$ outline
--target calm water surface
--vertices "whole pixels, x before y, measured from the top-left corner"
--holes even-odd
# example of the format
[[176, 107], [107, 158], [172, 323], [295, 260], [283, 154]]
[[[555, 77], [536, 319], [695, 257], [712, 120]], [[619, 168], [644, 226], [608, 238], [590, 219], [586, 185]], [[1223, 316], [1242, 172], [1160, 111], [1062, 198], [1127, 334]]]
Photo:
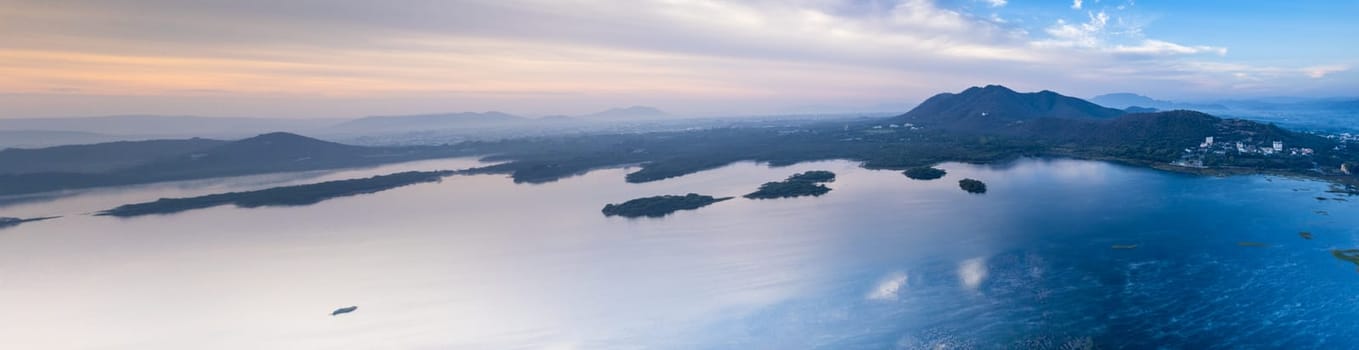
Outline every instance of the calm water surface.
[[[603, 170], [545, 185], [516, 185], [503, 176], [460, 176], [369, 195], [335, 199], [310, 206], [245, 209], [226, 207], [125, 219], [85, 215], [129, 202], [373, 175], [397, 171], [467, 168], [477, 162], [458, 158], [337, 172], [260, 176], [90, 191], [59, 197], [0, 200], [0, 216], [65, 215], [0, 231], [0, 349], [373, 349], [557, 349], [1050, 348], [1094, 343], [1101, 348], [1359, 348], [1359, 275], [1353, 266], [1330, 257], [1329, 249], [1359, 247], [1359, 202], [1317, 201], [1326, 184], [1273, 177], [1189, 177], [1096, 162], [1028, 159], [998, 166], [944, 164], [950, 175], [935, 181], [911, 181], [898, 172], [865, 170], [842, 160], [776, 168], [746, 163], [654, 183], [625, 184], [626, 169]], [[817, 168], [838, 173], [830, 194], [815, 198], [727, 201], [660, 219], [605, 218], [598, 210], [605, 204], [650, 195], [689, 193], [739, 197], [766, 181]], [[991, 192], [972, 196], [956, 188], [961, 177], [982, 179]], [[331, 309], [359, 305], [355, 313], [332, 318]], [[1303, 230], [1315, 233], [1311, 241], [1298, 237]]]

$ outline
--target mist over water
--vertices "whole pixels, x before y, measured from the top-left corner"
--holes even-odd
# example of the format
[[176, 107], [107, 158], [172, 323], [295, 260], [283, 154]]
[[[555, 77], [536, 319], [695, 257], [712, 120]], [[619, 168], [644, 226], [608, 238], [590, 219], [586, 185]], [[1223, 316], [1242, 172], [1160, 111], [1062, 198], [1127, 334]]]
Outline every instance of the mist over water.
[[[367, 195], [339, 198], [308, 206], [245, 209], [225, 207], [124, 219], [83, 215], [125, 203], [415, 170], [456, 169], [477, 165], [472, 159], [408, 163], [346, 172], [262, 176], [97, 190], [0, 207], [5, 216], [66, 215], [0, 230], [0, 339], [16, 348], [71, 349], [109, 348], [290, 349], [327, 348], [597, 348], [728, 349], [1006, 347], [1054, 348], [1091, 343], [1104, 348], [1141, 348], [1164, 344], [1186, 348], [1338, 348], [1359, 340], [1359, 275], [1352, 265], [1332, 258], [1328, 249], [1359, 247], [1359, 202], [1316, 201], [1325, 183], [1264, 176], [1192, 177], [1089, 161], [1026, 159], [1003, 165], [943, 164], [947, 177], [932, 181], [912, 181], [898, 172], [866, 170], [842, 160], [773, 168], [749, 162], [653, 183], [625, 184], [626, 169], [602, 170], [541, 185], [518, 185], [498, 175], [459, 176]], [[602, 205], [651, 195], [695, 193], [739, 197], [764, 183], [806, 170], [831, 170], [839, 176], [822, 197], [768, 200], [735, 199], [655, 220], [601, 216]], [[973, 196], [958, 189], [958, 178], [985, 180], [989, 193]], [[353, 304], [360, 308], [351, 314], [330, 317], [330, 311]], [[1299, 230], [1315, 233], [1312, 241], [1299, 238]], [[1267, 247], [1239, 246], [1238, 242], [1262, 242]]]

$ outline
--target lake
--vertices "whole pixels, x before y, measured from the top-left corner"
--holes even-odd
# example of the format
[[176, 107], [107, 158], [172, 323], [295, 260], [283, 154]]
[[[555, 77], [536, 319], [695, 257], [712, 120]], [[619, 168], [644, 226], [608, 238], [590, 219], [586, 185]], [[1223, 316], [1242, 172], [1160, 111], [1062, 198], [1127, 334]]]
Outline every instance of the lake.
[[[131, 202], [366, 176], [408, 170], [461, 169], [479, 164], [473, 159], [449, 159], [333, 172], [269, 175], [94, 190], [60, 196], [0, 199], [0, 217], [65, 216], [0, 230], [0, 349], [544, 349], [1083, 348], [1359, 348], [1359, 273], [1354, 265], [1332, 258], [1330, 248], [1359, 248], [1359, 201], [1324, 200], [1326, 183], [1269, 176], [1196, 177], [1090, 161], [1026, 159], [1000, 165], [942, 164], [949, 175], [934, 181], [912, 181], [896, 171], [867, 170], [842, 160], [772, 168], [748, 162], [654, 183], [625, 184], [626, 169], [601, 170], [543, 185], [518, 185], [501, 175], [464, 176], [300, 207], [216, 208], [133, 218], [96, 217], [87, 214]], [[771, 200], [734, 199], [656, 219], [605, 218], [602, 205], [661, 194], [742, 195], [765, 183], [805, 170], [831, 170], [839, 175], [826, 196]], [[986, 181], [990, 192], [977, 196], [960, 191], [957, 181], [965, 176]], [[356, 305], [353, 313], [331, 317], [332, 309]]]

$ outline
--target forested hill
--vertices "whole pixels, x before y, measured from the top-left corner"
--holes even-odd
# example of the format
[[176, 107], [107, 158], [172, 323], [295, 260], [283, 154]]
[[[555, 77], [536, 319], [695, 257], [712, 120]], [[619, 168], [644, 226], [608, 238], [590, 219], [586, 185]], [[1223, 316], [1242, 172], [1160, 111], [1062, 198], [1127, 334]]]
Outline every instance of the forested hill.
[[972, 87], [959, 93], [941, 93], [928, 99], [912, 110], [898, 117], [901, 121], [935, 128], [959, 131], [985, 131], [1028, 120], [1040, 118], [1087, 119], [1108, 119], [1123, 115], [1124, 111], [1100, 106], [1081, 99], [1062, 95], [1051, 91], [1020, 93], [1000, 85], [989, 85], [984, 87]]

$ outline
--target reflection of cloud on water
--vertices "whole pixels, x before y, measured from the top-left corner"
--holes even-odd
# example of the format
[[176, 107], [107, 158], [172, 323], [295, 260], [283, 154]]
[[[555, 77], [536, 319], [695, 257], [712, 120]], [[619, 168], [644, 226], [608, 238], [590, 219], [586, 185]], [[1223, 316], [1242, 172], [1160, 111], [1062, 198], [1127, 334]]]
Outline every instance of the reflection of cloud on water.
[[982, 257], [981, 257], [966, 260], [959, 264], [958, 271], [959, 278], [965, 288], [974, 290], [986, 279], [988, 272], [986, 266], [986, 259]]
[[903, 272], [893, 272], [885, 277], [870, 293], [867, 297], [870, 300], [896, 300], [901, 289], [908, 282], [908, 275]]

